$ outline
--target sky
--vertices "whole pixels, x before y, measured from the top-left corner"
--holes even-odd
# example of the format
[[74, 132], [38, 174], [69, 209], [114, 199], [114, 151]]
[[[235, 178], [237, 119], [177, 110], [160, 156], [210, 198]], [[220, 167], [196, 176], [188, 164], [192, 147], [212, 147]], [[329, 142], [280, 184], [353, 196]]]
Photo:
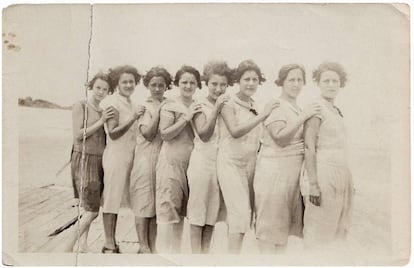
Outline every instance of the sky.
[[[356, 126], [376, 126], [369, 131], [378, 131], [378, 125], [383, 135], [374, 142], [384, 142], [389, 130], [385, 126], [397, 116], [390, 112], [409, 96], [409, 21], [401, 10], [389, 4], [175, 4], [142, 4], [138, 5], [94, 5], [92, 16], [90, 5], [21, 5], [8, 7], [3, 14], [3, 35], [20, 47], [19, 51], [3, 49], [3, 90], [17, 90], [19, 97], [41, 98], [63, 105], [70, 105], [84, 97], [88, 70], [88, 45], [91, 34], [89, 78], [98, 71], [124, 64], [134, 65], [143, 74], [155, 65], [163, 65], [173, 74], [183, 64], [191, 65], [202, 71], [203, 65], [211, 59], [224, 59], [234, 68], [243, 60], [252, 59], [260, 66], [267, 80], [259, 89], [255, 97], [259, 103], [280, 94], [280, 89], [273, 83], [282, 64], [299, 63], [305, 65], [307, 82], [298, 102], [305, 104], [319, 97], [319, 92], [311, 77], [312, 70], [323, 61], [328, 60], [340, 62], [348, 72], [349, 81], [338, 97], [337, 104], [343, 111], [350, 123]], [[149, 93], [140, 83], [137, 87], [133, 98], [140, 102]], [[205, 88], [196, 94], [200, 96], [207, 94]], [[168, 95], [177, 95], [177, 89], [173, 89]], [[237, 91], [237, 85], [228, 91]]]

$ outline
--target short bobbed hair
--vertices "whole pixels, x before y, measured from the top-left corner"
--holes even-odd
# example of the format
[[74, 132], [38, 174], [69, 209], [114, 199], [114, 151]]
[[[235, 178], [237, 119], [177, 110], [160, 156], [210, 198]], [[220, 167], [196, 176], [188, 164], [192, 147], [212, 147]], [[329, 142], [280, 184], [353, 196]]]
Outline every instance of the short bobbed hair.
[[140, 82], [141, 76], [136, 68], [132, 66], [128, 65], [122, 65], [109, 70], [109, 75], [111, 83], [110, 85], [113, 91], [113, 89], [115, 89], [119, 82], [121, 75], [127, 73], [127, 74], [131, 74], [134, 76], [136, 85]]
[[172, 88], [171, 87], [173, 79], [170, 73], [164, 68], [160, 66], [156, 66], [156, 67], [151, 68], [145, 75], [143, 78], [143, 83], [145, 87], [148, 87], [149, 85], [150, 80], [155, 77], [161, 77], [164, 79], [167, 89], [167, 90]]
[[249, 71], [253, 71], [256, 72], [259, 78], [259, 84], [266, 81], [266, 80], [263, 75], [260, 68], [259, 67], [254, 61], [249, 59], [250, 60], [245, 60], [240, 63], [236, 69], [234, 73], [234, 77], [233, 81], [236, 83], [239, 83], [241, 78], [245, 72]]
[[275, 82], [277, 86], [282, 87], [290, 71], [298, 69], [300, 69], [302, 73], [304, 84], [306, 84], [306, 74], [305, 69], [302, 65], [294, 63], [295, 64], [291, 64], [283, 65], [279, 71], [278, 78]]
[[222, 61], [214, 61], [216, 60], [208, 62], [205, 66], [203, 70], [202, 81], [204, 81], [207, 86], [210, 79], [212, 75], [217, 75], [226, 77], [228, 86], [233, 86], [233, 80], [234, 70], [229, 67], [226, 62]]
[[320, 82], [320, 79], [323, 72], [328, 71], [333, 71], [337, 73], [340, 79], [340, 88], [344, 87], [347, 81], [347, 74], [344, 69], [342, 65], [336, 62], [324, 62], [318, 66], [313, 72], [312, 76], [314, 81], [318, 83]]
[[184, 73], [189, 73], [194, 75], [196, 79], [197, 83], [197, 87], [201, 89], [202, 85], [201, 84], [201, 77], [199, 71], [195, 68], [191, 66], [185, 65], [183, 65], [176, 73], [174, 80], [174, 85], [177, 86], [179, 85], [179, 81]]
[[111, 81], [108, 73], [106, 72], [101, 71], [96, 74], [95, 75], [86, 85], [89, 91], [90, 90], [93, 88], [93, 87], [95, 83], [98, 79], [102, 80], [108, 83], [109, 87], [108, 94], [112, 94], [113, 92], [113, 88], [111, 88]]

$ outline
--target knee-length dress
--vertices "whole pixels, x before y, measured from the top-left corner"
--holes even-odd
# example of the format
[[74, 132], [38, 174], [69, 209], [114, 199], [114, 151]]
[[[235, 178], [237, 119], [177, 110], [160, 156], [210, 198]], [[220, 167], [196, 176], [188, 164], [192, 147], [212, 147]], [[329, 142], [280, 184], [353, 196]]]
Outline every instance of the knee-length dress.
[[[209, 225], [213, 225], [217, 222], [221, 205], [222, 205], [222, 199], [217, 177], [217, 157], [219, 136], [218, 121], [216, 123], [213, 134], [207, 142], [203, 142], [194, 130], [195, 137], [194, 142], [194, 148], [190, 156], [188, 171], [187, 170], [189, 189], [189, 197], [187, 211], [187, 217], [190, 223], [191, 224], [200, 226]], [[209, 117], [215, 106], [205, 98], [199, 101], [202, 105], [202, 112], [206, 117]]]
[[321, 202], [320, 206], [316, 206], [310, 203], [308, 196], [308, 180], [305, 168], [302, 177], [302, 193], [305, 197], [304, 230], [304, 239], [305, 245], [310, 245], [330, 242], [344, 235], [350, 227], [353, 198], [353, 186], [352, 177], [347, 163], [346, 142], [346, 132], [343, 119], [339, 110], [323, 100], [321, 102], [322, 107], [320, 119], [321, 123], [317, 136], [316, 149], [317, 175], [317, 179], [321, 192]]
[[[248, 133], [238, 138], [233, 138], [227, 128], [222, 117], [219, 118], [219, 130], [220, 134], [219, 149], [217, 159], [217, 173], [219, 182], [227, 212], [228, 233], [245, 233], [251, 228], [254, 203], [253, 181], [256, 159], [260, 140], [261, 126], [259, 125], [254, 128]], [[234, 111], [236, 123], [240, 124], [256, 116], [250, 109], [258, 110], [252, 100], [252, 106], [248, 103], [241, 100], [234, 94], [226, 104]]]
[[146, 101], [144, 105], [146, 109], [143, 117], [138, 120], [136, 146], [134, 152], [134, 160], [130, 178], [129, 189], [130, 205], [135, 216], [140, 217], [155, 217], [155, 202], [156, 166], [162, 143], [162, 140], [159, 131], [152, 141], [147, 141], [141, 132], [140, 127], [144, 125], [148, 127], [159, 108], [160, 103], [155, 103], [153, 99], [150, 96]]
[[[135, 121], [133, 124], [122, 136], [115, 140], [111, 139], [109, 135], [107, 135], [107, 144], [103, 156], [104, 179], [103, 202], [103, 212], [117, 214], [120, 207], [123, 195], [128, 193], [128, 184], [133, 162], [134, 150], [136, 142], [137, 125]], [[136, 111], [137, 105], [129, 99], [116, 92], [114, 94], [108, 97], [101, 102], [101, 107], [104, 109], [111, 106], [118, 111], [119, 117], [119, 125], [125, 124], [133, 115]]]
[[[282, 147], [275, 143], [270, 134], [267, 127], [263, 132], [263, 137], [262, 146], [257, 161], [254, 181], [255, 203], [255, 230], [257, 238], [275, 244], [286, 244], [289, 234], [302, 236], [303, 222], [303, 207], [299, 181], [304, 155], [303, 125], [297, 131], [288, 145]], [[301, 111], [283, 99], [280, 99], [280, 107], [272, 111], [269, 117], [265, 120], [264, 124], [266, 127], [275, 122], [283, 122], [287, 125], [296, 120]]]
[[[75, 195], [78, 199], [80, 194], [82, 196], [80, 204], [86, 211], [99, 212], [101, 196], [103, 189], [103, 179], [102, 156], [105, 146], [105, 135], [104, 128], [102, 127], [85, 139], [85, 158], [83, 163], [84, 167], [83, 174], [82, 173], [82, 161], [83, 139], [79, 140], [75, 138], [73, 140], [73, 149], [71, 157], [71, 172]], [[83, 128], [85, 107], [86, 107], [85, 102], [78, 102], [73, 105], [73, 121], [74, 132], [80, 131]], [[88, 121], [87, 119], [87, 127], [89, 127], [97, 122], [101, 116], [101, 112], [88, 105], [87, 108]]]
[[[172, 139], [167, 141], [163, 141], [156, 169], [156, 211], [157, 223], [162, 224], [168, 223], [168, 224], [180, 222], [185, 215], [186, 217], [186, 212], [188, 197], [187, 169], [190, 156], [193, 146], [194, 135], [190, 122], [183, 129], [177, 136]], [[179, 99], [172, 99], [161, 108], [161, 117], [169, 117], [173, 119], [173, 125], [189, 112], [189, 108], [184, 105]]]

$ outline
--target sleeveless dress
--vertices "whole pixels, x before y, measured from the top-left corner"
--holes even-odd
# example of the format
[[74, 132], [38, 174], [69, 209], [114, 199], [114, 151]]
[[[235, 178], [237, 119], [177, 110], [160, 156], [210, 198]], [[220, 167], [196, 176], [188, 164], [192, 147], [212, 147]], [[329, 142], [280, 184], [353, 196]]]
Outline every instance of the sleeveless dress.
[[[257, 160], [256, 171], [254, 180], [255, 202], [255, 212], [256, 218], [255, 227], [256, 237], [261, 240], [268, 241], [269, 243], [282, 245], [287, 243], [289, 234], [302, 236], [303, 223], [302, 219], [303, 215], [303, 206], [299, 183], [304, 154], [303, 125], [297, 131], [288, 145], [283, 147], [276, 144], [269, 133], [270, 129], [266, 128], [263, 133], [263, 143]], [[293, 106], [288, 102], [279, 98], [280, 105], [277, 109], [273, 110], [269, 117], [264, 121], [265, 128], [272, 123], [280, 121], [284, 122], [288, 125], [297, 119], [302, 110]]]
[[[85, 153], [83, 177], [81, 167], [82, 159], [83, 139], [79, 140], [74, 137], [73, 142], [73, 150], [71, 156], [71, 173], [74, 190], [75, 198], [79, 198], [82, 192], [82, 196], [80, 204], [86, 211], [97, 212], [99, 211], [100, 204], [103, 187], [103, 177], [102, 156], [105, 146], [105, 135], [104, 128], [102, 127], [85, 139]], [[73, 130], [77, 132], [83, 128], [85, 105], [84, 101], [73, 104]], [[87, 110], [88, 108], [87, 114], [88, 118], [87, 123], [87, 127], [88, 127], [96, 123], [101, 117], [101, 111], [97, 111], [88, 105]]]
[[317, 168], [317, 179], [321, 192], [321, 202], [320, 206], [316, 206], [310, 203], [308, 196], [309, 183], [305, 168], [303, 169], [302, 184], [302, 193], [305, 198], [304, 229], [304, 239], [305, 245], [323, 244], [344, 236], [349, 228], [351, 223], [351, 215], [353, 199], [353, 186], [352, 177], [347, 163], [346, 140], [346, 132], [343, 119], [340, 113], [339, 109], [332, 107], [326, 100], [321, 100], [322, 109], [320, 118], [321, 122], [317, 138], [316, 148]]
[[[137, 123], [134, 122], [124, 135], [113, 141], [108, 134], [107, 137], [107, 144], [103, 156], [104, 180], [103, 203], [103, 212], [117, 214], [121, 204], [124, 194], [128, 194], [128, 185], [133, 162], [135, 144], [136, 144]], [[111, 106], [119, 112], [119, 125], [126, 123], [136, 111], [137, 105], [129, 99], [119, 94], [119, 92], [115, 92], [114, 94], [108, 97], [101, 102], [101, 107], [104, 109]]]
[[[190, 223], [198, 226], [213, 225], [217, 222], [222, 201], [222, 199], [217, 177], [217, 157], [219, 136], [218, 123], [217, 119], [213, 134], [207, 142], [202, 141], [195, 130], [194, 148], [191, 154], [187, 173], [188, 177], [189, 191], [189, 198], [187, 210], [187, 217]], [[204, 98], [199, 101], [202, 105], [202, 113], [208, 118], [214, 109], [214, 105], [205, 98]]]
[[[177, 223], [181, 221], [182, 217], [186, 216], [186, 212], [188, 196], [187, 169], [190, 156], [193, 146], [194, 133], [189, 122], [183, 129], [174, 139], [168, 141], [164, 141], [162, 145], [156, 169], [156, 211], [157, 223]], [[189, 112], [189, 108], [184, 105], [179, 99], [172, 99], [161, 108], [161, 117], [169, 117], [173, 119], [174, 124]]]
[[[219, 148], [217, 159], [217, 173], [219, 182], [227, 212], [228, 233], [246, 233], [251, 227], [254, 204], [253, 181], [256, 159], [260, 141], [261, 126], [259, 125], [243, 136], [238, 138], [233, 138], [227, 128], [222, 117], [219, 118], [219, 131], [220, 135]], [[242, 123], [256, 116], [251, 110], [252, 108], [257, 110], [253, 101], [253, 106], [251, 108], [248, 103], [241, 100], [234, 94], [225, 105], [229, 106], [234, 112], [237, 123]]]
[[150, 97], [146, 100], [144, 105], [146, 109], [144, 115], [138, 121], [136, 145], [134, 152], [134, 160], [130, 178], [130, 184], [129, 191], [130, 203], [133, 213], [138, 217], [145, 217], [150, 218], [155, 216], [155, 196], [156, 174], [156, 166], [162, 143], [162, 140], [159, 131], [152, 141], [147, 141], [141, 133], [140, 127], [144, 125], [147, 126], [151, 123], [153, 118], [158, 110], [159, 102], [155, 103], [153, 99]]

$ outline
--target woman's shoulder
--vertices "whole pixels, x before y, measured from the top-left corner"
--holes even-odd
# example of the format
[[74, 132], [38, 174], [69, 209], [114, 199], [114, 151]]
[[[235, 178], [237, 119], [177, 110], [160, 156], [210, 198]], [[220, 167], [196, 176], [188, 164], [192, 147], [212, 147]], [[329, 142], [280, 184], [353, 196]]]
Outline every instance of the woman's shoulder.
[[117, 99], [115, 93], [113, 94], [108, 96], [103, 99], [100, 104], [100, 106], [104, 111], [107, 108], [113, 106], [116, 110], [118, 106], [117, 101]]

